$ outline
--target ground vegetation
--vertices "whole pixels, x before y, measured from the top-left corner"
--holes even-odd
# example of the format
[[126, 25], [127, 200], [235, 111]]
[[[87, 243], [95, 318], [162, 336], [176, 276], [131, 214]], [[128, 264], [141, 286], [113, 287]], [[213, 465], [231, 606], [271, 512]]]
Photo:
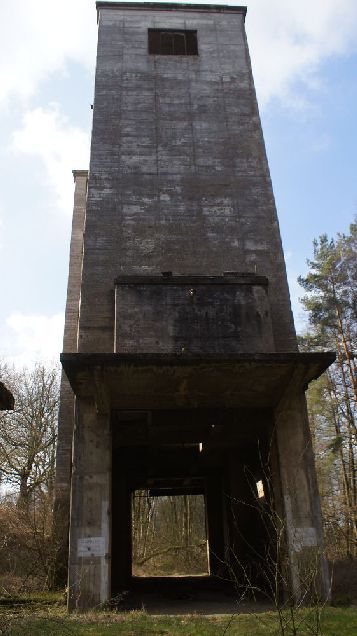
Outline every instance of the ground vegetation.
[[0, 593], [10, 593], [22, 590], [42, 589], [48, 587], [48, 577], [53, 557], [54, 547], [52, 541], [52, 519], [59, 392], [59, 377], [57, 368], [49, 368], [42, 364], [37, 364], [30, 369], [17, 369], [2, 362], [0, 366], [1, 377], [13, 393], [15, 400], [14, 410], [0, 412], [0, 483], [1, 487], [0, 506]]
[[[23, 636], [27, 634], [34, 636], [61, 636], [65, 634], [79, 636], [144, 636], [148, 634], [160, 636], [273, 636], [277, 633], [274, 612], [266, 612], [243, 614], [238, 613], [233, 616], [205, 616], [193, 615], [171, 616], [152, 616], [143, 611], [137, 611], [124, 613], [103, 611], [99, 610], [86, 613], [68, 615], [62, 599], [53, 595], [19, 597], [16, 604], [4, 604], [0, 599], [0, 635], [5, 636]], [[357, 632], [357, 610], [353, 608], [326, 608], [322, 621], [323, 632], [324, 636], [354, 636]], [[311, 632], [301, 630], [301, 636], [310, 636]], [[287, 631], [285, 636], [292, 636], [293, 632]]]

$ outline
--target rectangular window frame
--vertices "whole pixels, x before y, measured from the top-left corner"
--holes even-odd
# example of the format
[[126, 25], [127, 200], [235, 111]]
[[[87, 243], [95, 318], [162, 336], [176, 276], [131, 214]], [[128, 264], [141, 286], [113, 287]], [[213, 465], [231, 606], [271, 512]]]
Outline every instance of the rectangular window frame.
[[199, 55], [198, 51], [197, 30], [185, 29], [175, 29], [153, 28], [148, 28], [148, 51], [149, 55], [173, 56], [182, 57], [196, 57]]

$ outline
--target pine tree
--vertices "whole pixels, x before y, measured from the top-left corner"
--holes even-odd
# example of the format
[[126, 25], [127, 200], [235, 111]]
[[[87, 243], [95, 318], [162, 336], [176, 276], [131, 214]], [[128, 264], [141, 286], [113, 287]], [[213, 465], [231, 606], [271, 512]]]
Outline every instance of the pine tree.
[[[300, 277], [299, 281], [306, 292], [302, 302], [309, 315], [309, 329], [300, 343], [304, 348], [333, 349], [337, 355], [336, 362], [310, 392], [308, 398], [320, 471], [320, 482], [324, 494], [327, 481], [330, 487], [322, 497], [326, 521], [327, 515], [335, 529], [343, 529], [345, 548], [347, 556], [357, 556], [357, 477], [356, 473], [357, 455], [357, 364], [357, 223], [353, 223], [349, 235], [339, 234], [336, 240], [330, 239], [325, 235], [314, 241], [314, 259], [308, 261], [309, 271], [306, 277]], [[330, 466], [330, 472], [325, 469]]]

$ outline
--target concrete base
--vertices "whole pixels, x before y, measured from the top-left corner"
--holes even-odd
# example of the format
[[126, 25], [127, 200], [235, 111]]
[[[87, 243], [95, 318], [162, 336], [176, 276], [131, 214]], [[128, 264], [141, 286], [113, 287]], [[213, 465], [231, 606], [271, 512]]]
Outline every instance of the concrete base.
[[[141, 489], [196, 491], [205, 496], [209, 549], [210, 574], [224, 578], [230, 576], [243, 586], [242, 571], [249, 571], [250, 583], [263, 589], [266, 584], [266, 555], [277, 553], [284, 562], [285, 572], [278, 584], [282, 593], [298, 601], [308, 593], [305, 584], [307, 571], [314, 574], [314, 583], [324, 599], [328, 596], [328, 581], [323, 549], [321, 519], [312, 450], [303, 391], [305, 384], [330, 362], [331, 354], [261, 354], [254, 356], [229, 356], [223, 360], [216, 356], [139, 356], [67, 354], [61, 357], [76, 398], [76, 422], [74, 431], [69, 574], [69, 609], [83, 609], [97, 607], [109, 600], [112, 594], [122, 596], [127, 590], [131, 580], [131, 492]], [[280, 523], [280, 545], [274, 532], [266, 530], [271, 523], [269, 515]], [[257, 481], [263, 481], [265, 492], [264, 506], [258, 500]]]

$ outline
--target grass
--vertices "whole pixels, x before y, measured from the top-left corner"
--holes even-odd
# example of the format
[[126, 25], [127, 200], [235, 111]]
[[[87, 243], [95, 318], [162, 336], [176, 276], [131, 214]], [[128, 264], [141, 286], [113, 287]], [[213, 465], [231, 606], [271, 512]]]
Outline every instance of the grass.
[[15, 606], [19, 605], [25, 606], [27, 605], [35, 607], [54, 605], [58, 606], [63, 605], [65, 601], [65, 597], [64, 593], [46, 591], [48, 592], [36, 592], [17, 594], [0, 594], [0, 613], [2, 612], [2, 608], [9, 606]]
[[[273, 636], [278, 633], [276, 615], [272, 612], [256, 614], [243, 614], [232, 617], [224, 616], [214, 617], [194, 616], [152, 616], [142, 612], [117, 613], [113, 612], [92, 612], [85, 614], [67, 614], [60, 595], [33, 596], [19, 598], [13, 603], [0, 601], [0, 636], [145, 636]], [[324, 611], [322, 620], [323, 636], [357, 636], [357, 607], [341, 608], [327, 607]], [[305, 609], [299, 617], [305, 621], [310, 610]], [[308, 636], [309, 631], [299, 630], [299, 636]]]

